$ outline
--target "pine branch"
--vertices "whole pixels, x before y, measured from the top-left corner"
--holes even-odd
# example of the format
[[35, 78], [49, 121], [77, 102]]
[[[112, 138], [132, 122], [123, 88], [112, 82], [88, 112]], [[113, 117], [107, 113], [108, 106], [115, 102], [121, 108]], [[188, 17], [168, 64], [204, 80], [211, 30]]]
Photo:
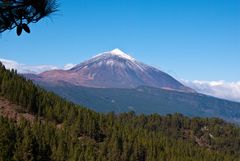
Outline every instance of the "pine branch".
[[[30, 30], [28, 26], [29, 23], [36, 23], [43, 18], [48, 16], [57, 11], [58, 6], [56, 2], [56, 0], [0, 0], [0, 33], [1, 33], [7, 30], [11, 30], [17, 27], [17, 31], [21, 28], [23, 28], [26, 32], [30, 33]], [[17, 32], [18, 36], [22, 34], [21, 33]]]

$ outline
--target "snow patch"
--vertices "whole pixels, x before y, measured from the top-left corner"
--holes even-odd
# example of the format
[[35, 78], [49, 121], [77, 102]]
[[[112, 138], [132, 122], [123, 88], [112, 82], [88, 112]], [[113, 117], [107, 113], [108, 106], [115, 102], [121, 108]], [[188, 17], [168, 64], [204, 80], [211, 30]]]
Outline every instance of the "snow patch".
[[109, 60], [105, 63], [108, 65], [113, 66], [114, 65], [114, 61], [113, 60]]
[[109, 52], [110, 53], [113, 55], [117, 55], [118, 56], [129, 60], [134, 61], [135, 59], [122, 51], [119, 49], [117, 48]]

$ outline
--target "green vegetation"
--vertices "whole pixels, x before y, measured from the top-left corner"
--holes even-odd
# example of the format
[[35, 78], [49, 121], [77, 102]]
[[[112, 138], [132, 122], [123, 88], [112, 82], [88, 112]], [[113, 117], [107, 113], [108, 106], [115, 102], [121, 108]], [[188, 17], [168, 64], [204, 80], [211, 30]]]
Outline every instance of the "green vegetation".
[[5, 69], [3, 65], [0, 65], [0, 95], [5, 98], [14, 103], [20, 105], [29, 113], [35, 115], [37, 119], [31, 122], [23, 119], [18, 121], [0, 117], [0, 161], [42, 161], [46, 160], [61, 161], [143, 161], [231, 161], [240, 160], [240, 129], [233, 125], [225, 122], [219, 119], [206, 119], [196, 118], [190, 119], [180, 114], [161, 116], [154, 114], [148, 116], [144, 115], [137, 115], [133, 112], [118, 114], [111, 113], [105, 114], [100, 114], [69, 102], [59, 97], [36, 86], [31, 82], [17, 75], [16, 71], [9, 71]]
[[[157, 113], [163, 115], [176, 113], [180, 113], [192, 117], [196, 116], [203, 117], [217, 117], [231, 122], [240, 123], [240, 103], [225, 100], [201, 94], [197, 93], [187, 93], [156, 88], [142, 86], [134, 89], [100, 88], [94, 88], [74, 86], [63, 82], [56, 84], [57, 83], [43, 82], [37, 81], [36, 83], [42, 87], [59, 95], [77, 104], [83, 105], [89, 107], [98, 112], [107, 112], [114, 111], [118, 113], [123, 112], [127, 112], [130, 110], [134, 110], [138, 114], [142, 113], [147, 114]], [[131, 101], [136, 100], [138, 101]]]

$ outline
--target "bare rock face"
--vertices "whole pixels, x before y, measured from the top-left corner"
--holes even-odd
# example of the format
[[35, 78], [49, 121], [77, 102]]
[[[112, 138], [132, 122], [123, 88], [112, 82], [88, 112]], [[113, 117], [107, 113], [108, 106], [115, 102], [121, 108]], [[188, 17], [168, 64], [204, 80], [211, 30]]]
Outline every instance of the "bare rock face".
[[89, 87], [104, 88], [135, 88], [139, 86], [145, 86], [161, 88], [171, 90], [175, 90], [185, 92], [195, 92], [190, 88], [186, 87], [169, 75], [155, 68], [142, 63], [136, 60], [130, 56], [118, 49], [114, 49], [114, 50], [107, 52], [102, 53], [95, 56], [89, 60], [83, 62], [69, 70], [53, 70], [41, 73], [37, 76], [31, 77], [29, 78], [37, 81], [41, 81], [55, 83], [65, 82], [73, 85]]

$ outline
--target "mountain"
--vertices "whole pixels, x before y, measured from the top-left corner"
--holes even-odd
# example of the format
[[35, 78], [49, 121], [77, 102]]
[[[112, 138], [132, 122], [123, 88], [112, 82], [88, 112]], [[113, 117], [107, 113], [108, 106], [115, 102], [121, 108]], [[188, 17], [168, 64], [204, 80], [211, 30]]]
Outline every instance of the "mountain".
[[116, 49], [109, 52], [105, 52], [94, 57], [76, 66], [69, 70], [53, 70], [44, 72], [38, 75], [31, 74], [23, 75], [42, 87], [59, 95], [77, 104], [83, 105], [99, 112], [107, 112], [111, 111], [120, 112], [134, 111], [138, 113], [151, 114], [153, 113], [166, 114], [178, 112], [188, 116], [211, 117], [218, 117], [233, 122], [240, 123], [240, 103], [233, 102], [197, 93], [193, 90], [183, 85], [169, 75], [155, 68], [140, 62], [118, 49]]
[[147, 65], [136, 60], [130, 56], [118, 49], [114, 49], [113, 51], [107, 52], [102, 53], [95, 56], [89, 60], [83, 62], [69, 70], [53, 70], [41, 73], [37, 76], [28, 76], [32, 79], [38, 81], [51, 82], [56, 84], [60, 82], [65, 82], [76, 86], [80, 86], [100, 88], [135, 88], [139, 86], [147, 86], [151, 87], [162, 88], [170, 90], [174, 90], [188, 92], [194, 92], [194, 90], [185, 86], [179, 82], [169, 75], [153, 67]]

